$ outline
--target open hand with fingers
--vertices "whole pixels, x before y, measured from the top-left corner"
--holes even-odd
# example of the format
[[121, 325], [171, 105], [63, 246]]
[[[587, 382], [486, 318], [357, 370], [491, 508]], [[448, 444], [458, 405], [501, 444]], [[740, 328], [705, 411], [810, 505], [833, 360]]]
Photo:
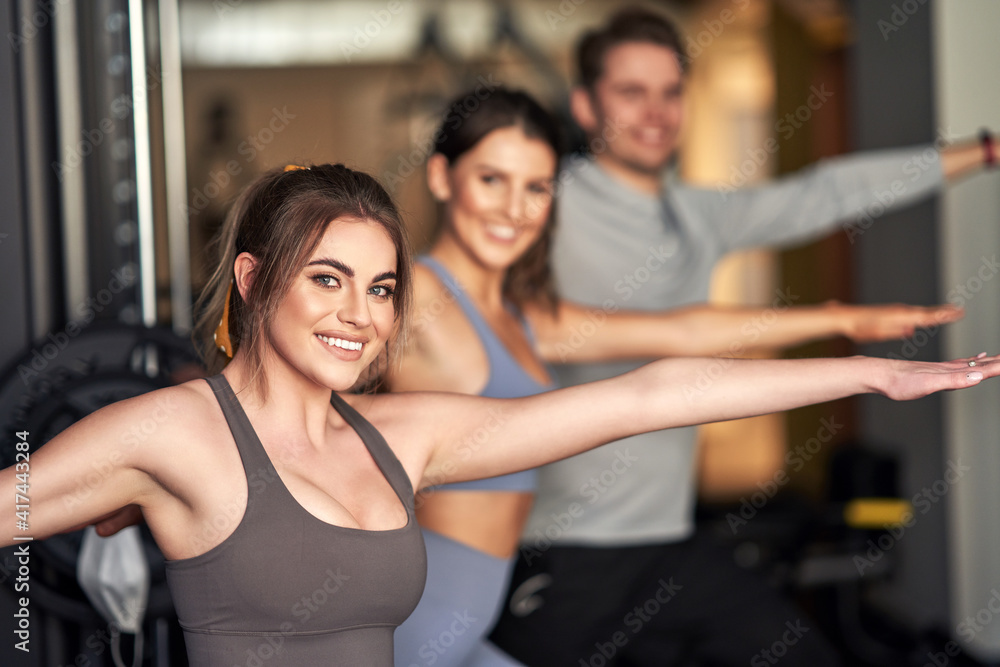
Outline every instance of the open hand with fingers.
[[914, 306], [901, 304], [854, 305], [830, 301], [825, 306], [836, 311], [843, 324], [843, 334], [855, 342], [864, 343], [898, 339], [911, 337], [917, 329], [933, 327], [957, 321], [964, 317], [964, 310], [949, 304], [933, 306]]
[[985, 379], [1000, 375], [1000, 355], [989, 355], [984, 352], [974, 357], [945, 362], [922, 362], [884, 359], [888, 373], [880, 389], [880, 393], [894, 400], [912, 400], [940, 391], [965, 388], [977, 384]]

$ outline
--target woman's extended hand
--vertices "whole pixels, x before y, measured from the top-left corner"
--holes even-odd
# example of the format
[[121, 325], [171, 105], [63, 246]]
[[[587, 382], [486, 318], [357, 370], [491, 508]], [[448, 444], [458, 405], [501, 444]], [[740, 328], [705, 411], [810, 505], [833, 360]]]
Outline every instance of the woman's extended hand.
[[925, 307], [902, 304], [859, 305], [843, 304], [833, 301], [824, 305], [833, 310], [843, 323], [843, 334], [855, 342], [862, 343], [907, 338], [913, 335], [917, 329], [932, 327], [957, 321], [964, 317], [964, 310], [951, 305], [942, 305]]
[[912, 400], [940, 391], [959, 389], [977, 384], [985, 378], [996, 376], [1000, 370], [1000, 355], [987, 356], [985, 352], [975, 357], [946, 362], [919, 362], [887, 359], [883, 360], [889, 372], [884, 382], [880, 384], [880, 393], [894, 400]]

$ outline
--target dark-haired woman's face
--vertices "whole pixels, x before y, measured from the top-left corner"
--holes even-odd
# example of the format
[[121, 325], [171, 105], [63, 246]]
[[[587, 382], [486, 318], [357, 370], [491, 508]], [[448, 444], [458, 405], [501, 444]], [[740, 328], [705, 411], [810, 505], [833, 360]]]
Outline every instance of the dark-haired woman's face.
[[524, 254], [538, 238], [548, 221], [551, 208], [557, 157], [553, 150], [544, 140], [527, 137], [519, 127], [505, 127], [490, 132], [471, 149], [459, 157], [448, 169], [449, 192], [446, 201], [445, 233], [454, 235], [459, 244], [480, 264], [497, 269], [506, 269]]
[[395, 319], [393, 295], [396, 287], [397, 256], [394, 244], [385, 230], [374, 221], [342, 218], [330, 223], [320, 242], [295, 280], [280, 305], [270, 326], [270, 342], [278, 358], [322, 386], [338, 390], [347, 390], [383, 350], [391, 334]]

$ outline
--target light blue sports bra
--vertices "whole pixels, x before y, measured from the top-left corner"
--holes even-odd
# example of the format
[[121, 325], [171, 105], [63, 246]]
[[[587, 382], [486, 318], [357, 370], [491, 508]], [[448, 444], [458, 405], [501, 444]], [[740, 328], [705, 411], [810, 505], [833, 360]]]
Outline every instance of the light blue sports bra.
[[[486, 322], [473, 302], [453, 277], [439, 262], [428, 256], [421, 256], [418, 261], [431, 269], [449, 292], [451, 293], [476, 332], [486, 352], [490, 371], [488, 382], [479, 395], [494, 398], [514, 398], [532, 395], [557, 388], [555, 383], [541, 384], [527, 373], [511, 355]], [[437, 486], [435, 490], [479, 490], [534, 491], [537, 485], [537, 471], [533, 469], [516, 473], [480, 480]], [[529, 342], [533, 344], [534, 340], [527, 322], [522, 317], [521, 322]]]

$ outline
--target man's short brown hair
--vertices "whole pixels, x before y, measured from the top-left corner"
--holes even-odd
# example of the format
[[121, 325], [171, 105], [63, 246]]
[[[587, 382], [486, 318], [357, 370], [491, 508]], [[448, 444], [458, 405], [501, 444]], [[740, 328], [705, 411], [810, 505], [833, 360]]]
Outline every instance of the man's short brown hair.
[[587, 32], [579, 42], [577, 50], [577, 60], [579, 83], [591, 91], [603, 72], [606, 55], [612, 48], [624, 43], [637, 42], [650, 43], [666, 47], [677, 54], [682, 73], [687, 71], [687, 59], [679, 32], [673, 23], [663, 15], [641, 7], [629, 7], [616, 12], [603, 27]]

